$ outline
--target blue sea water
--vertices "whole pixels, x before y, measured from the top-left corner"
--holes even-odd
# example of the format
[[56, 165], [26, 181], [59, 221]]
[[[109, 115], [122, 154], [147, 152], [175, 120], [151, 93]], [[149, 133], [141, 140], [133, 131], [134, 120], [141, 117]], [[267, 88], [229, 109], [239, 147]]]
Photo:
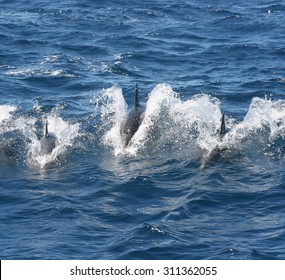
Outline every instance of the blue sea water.
[[[0, 9], [0, 253], [0, 259], [285, 259], [285, 38], [285, 1], [204, 0], [149, 1], [33, 0], [0, 0]], [[144, 121], [126, 149], [123, 146], [119, 127], [133, 103], [135, 83], [138, 83], [141, 102], [147, 103]], [[59, 137], [59, 144], [50, 155], [40, 155], [39, 140], [44, 134], [44, 123], [48, 118], [50, 129]], [[227, 135], [220, 141], [219, 130], [222, 111], [226, 114]]]

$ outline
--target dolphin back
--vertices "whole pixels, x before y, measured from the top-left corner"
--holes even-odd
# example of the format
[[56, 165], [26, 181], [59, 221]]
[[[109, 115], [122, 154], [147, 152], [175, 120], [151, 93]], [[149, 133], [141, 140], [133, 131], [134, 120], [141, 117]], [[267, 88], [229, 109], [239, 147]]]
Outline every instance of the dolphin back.
[[54, 148], [56, 147], [57, 143], [57, 138], [55, 134], [53, 133], [49, 133], [48, 130], [48, 121], [46, 121], [45, 128], [45, 134], [40, 141], [41, 151], [41, 153], [46, 154], [47, 154], [51, 153]]
[[54, 148], [56, 147], [57, 143], [57, 138], [53, 133], [49, 133], [47, 137], [45, 135], [40, 141], [41, 151], [43, 154], [47, 154], [51, 153]]
[[122, 123], [120, 131], [124, 144], [125, 148], [128, 145], [131, 139], [138, 129], [142, 122], [144, 118], [145, 112], [145, 106], [143, 105], [139, 102], [138, 91], [138, 86], [136, 83], [135, 92], [135, 96], [134, 105], [131, 110], [130, 110], [126, 119]]

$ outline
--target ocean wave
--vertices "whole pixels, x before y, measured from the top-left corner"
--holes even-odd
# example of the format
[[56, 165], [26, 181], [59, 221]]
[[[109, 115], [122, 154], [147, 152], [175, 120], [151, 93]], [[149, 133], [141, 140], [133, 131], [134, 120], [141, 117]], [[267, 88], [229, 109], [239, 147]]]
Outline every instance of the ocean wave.
[[60, 77], [69, 78], [77, 78], [78, 76], [66, 70], [60, 69], [47, 69], [35, 67], [31, 67], [33, 68], [29, 68], [19, 69], [15, 68], [11, 70], [6, 71], [5, 74], [9, 76], [13, 76], [26, 78], [33, 77], [55, 77], [62, 78]]

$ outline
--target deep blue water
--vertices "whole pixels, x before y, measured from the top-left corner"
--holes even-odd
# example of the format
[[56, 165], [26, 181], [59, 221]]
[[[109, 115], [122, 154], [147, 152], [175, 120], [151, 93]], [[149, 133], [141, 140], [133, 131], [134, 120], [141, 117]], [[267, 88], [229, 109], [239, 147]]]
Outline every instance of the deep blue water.
[[[168, 1], [120, 1], [63, 0], [59, 1], [35, 0], [17, 1], [0, 1], [0, 237], [1, 259], [285, 259], [285, 253], [285, 22], [285, 1], [184, 0]], [[146, 114], [143, 122], [127, 148], [123, 148], [119, 127], [132, 104], [135, 83], [138, 83], [141, 101], [146, 102]], [[46, 118], [59, 139], [59, 144], [51, 154], [43, 156], [39, 151], [39, 140], [43, 135]], [[224, 110], [226, 114], [227, 135], [219, 140], [220, 119]], [[220, 152], [213, 155], [218, 146]]]

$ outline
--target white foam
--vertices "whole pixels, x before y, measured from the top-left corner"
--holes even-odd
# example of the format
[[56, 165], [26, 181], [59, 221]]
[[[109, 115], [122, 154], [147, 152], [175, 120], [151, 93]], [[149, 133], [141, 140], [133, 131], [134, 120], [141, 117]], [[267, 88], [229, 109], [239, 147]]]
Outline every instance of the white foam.
[[9, 105], [0, 105], [0, 123], [1, 123], [5, 120], [6, 120], [10, 118], [12, 113], [17, 109], [17, 107]]
[[[42, 168], [51, 163], [58, 161], [59, 156], [63, 155], [67, 151], [68, 147], [72, 146], [75, 138], [79, 136], [79, 124], [71, 124], [61, 118], [57, 116], [50, 116], [47, 118], [49, 125], [49, 132], [53, 133], [57, 136], [58, 140], [58, 144], [53, 150], [50, 154], [41, 155], [40, 142], [36, 136], [31, 119], [28, 123], [26, 119], [26, 124], [22, 130], [25, 134], [31, 141], [29, 147], [28, 158], [27, 156], [28, 161], [31, 166], [38, 166]], [[26, 128], [29, 127], [29, 129]], [[43, 133], [44, 136], [44, 130]]]
[[101, 97], [101, 101], [103, 105], [101, 107], [101, 116], [104, 123], [108, 123], [111, 127], [106, 133], [103, 138], [104, 144], [113, 148], [115, 155], [121, 154], [123, 151], [123, 143], [121, 138], [120, 131], [121, 124], [127, 114], [127, 105], [123, 96], [121, 87], [114, 86], [110, 88], [105, 90], [104, 90]]
[[216, 136], [220, 123], [221, 113], [218, 100], [207, 95], [201, 94], [193, 96], [190, 100], [182, 101], [177, 93], [173, 91], [170, 85], [166, 84], [158, 84], [150, 94], [147, 104], [145, 118], [138, 130], [131, 141], [131, 145], [126, 150], [133, 155], [137, 153], [142, 146], [156, 135], [155, 146], [159, 148], [163, 153], [167, 152], [176, 153], [176, 155], [184, 156], [185, 152], [190, 157], [196, 157], [198, 150], [208, 148], [212, 145], [212, 138], [216, 142]]
[[[104, 110], [102, 110], [102, 117], [111, 123], [111, 128], [106, 133], [104, 139], [104, 144], [113, 148], [115, 155], [135, 155], [146, 147], [154, 143], [152, 148], [165, 153], [168, 149], [178, 152], [178, 149], [182, 151], [189, 148], [189, 154], [196, 154], [199, 144], [201, 147], [209, 145], [209, 136], [216, 134], [220, 124], [221, 113], [218, 100], [210, 96], [202, 94], [194, 96], [191, 100], [182, 101], [177, 93], [173, 91], [170, 85], [164, 83], [156, 86], [150, 93], [146, 106], [146, 110], [144, 120], [126, 148], [123, 148], [123, 144], [121, 140], [120, 129], [121, 124], [127, 113], [127, 106], [122, 94], [122, 90], [114, 87], [104, 92], [108, 97], [112, 101], [104, 105]], [[199, 142], [197, 146], [197, 139]]]
[[77, 76], [71, 73], [68, 73], [68, 71], [61, 69], [57, 69], [55, 70], [51, 69], [47, 69], [39, 67], [33, 67], [29, 68], [23, 68], [13, 69], [5, 72], [5, 74], [9, 76], [26, 77], [61, 77], [72, 78], [76, 78]]
[[274, 141], [278, 141], [279, 147], [285, 138], [285, 100], [272, 101], [272, 99], [253, 97], [246, 116], [240, 121], [226, 114], [226, 127], [229, 132], [221, 139], [220, 134], [222, 112], [220, 108], [220, 100], [208, 94], [197, 94], [186, 100], [181, 99], [178, 93], [173, 90], [169, 84], [164, 83], [158, 85], [149, 93], [144, 120], [130, 141], [128, 146], [124, 149], [120, 133], [121, 124], [127, 114], [128, 108], [120, 87], [113, 87], [104, 91], [100, 99], [101, 104], [98, 108], [104, 124], [104, 135], [102, 139], [104, 145], [111, 148], [115, 156], [140, 157], [148, 156], [167, 159], [178, 159], [183, 158], [191, 160], [201, 159], [202, 163], [212, 159], [212, 155], [216, 156], [225, 151], [226, 155], [243, 152], [247, 154], [252, 151], [258, 150], [265, 154], [275, 154]]
[[285, 138], [285, 101], [281, 100], [273, 101], [256, 97], [255, 96], [252, 100], [247, 113], [243, 120], [239, 123], [233, 126], [230, 132], [226, 135], [229, 141], [233, 143], [247, 140], [249, 138], [256, 138], [267, 137], [272, 140], [278, 137]]

